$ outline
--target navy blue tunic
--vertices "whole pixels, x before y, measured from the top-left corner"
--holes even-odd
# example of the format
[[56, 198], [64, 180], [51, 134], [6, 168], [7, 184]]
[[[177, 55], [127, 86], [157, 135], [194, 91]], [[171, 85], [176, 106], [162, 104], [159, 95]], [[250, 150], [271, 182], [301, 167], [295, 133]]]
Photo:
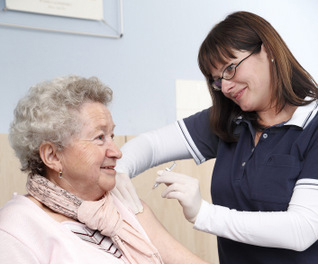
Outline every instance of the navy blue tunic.
[[[307, 106], [298, 107], [291, 119], [287, 122], [270, 127], [264, 130], [256, 147], [254, 143], [255, 131], [249, 122], [241, 119], [237, 120], [236, 132], [240, 135], [237, 143], [226, 143], [213, 134], [209, 126], [209, 108], [203, 111], [178, 122], [192, 151], [193, 158], [199, 163], [212, 158], [216, 158], [212, 179], [211, 192], [213, 204], [224, 206], [241, 211], [286, 211], [296, 183], [299, 179], [318, 179], [318, 125], [317, 104], [314, 102]], [[302, 252], [284, 249], [258, 247], [218, 237], [218, 246], [220, 263], [251, 264], [263, 263], [274, 264], [294, 263], [305, 264], [313, 264], [318, 263], [318, 243], [313, 244], [310, 248]]]

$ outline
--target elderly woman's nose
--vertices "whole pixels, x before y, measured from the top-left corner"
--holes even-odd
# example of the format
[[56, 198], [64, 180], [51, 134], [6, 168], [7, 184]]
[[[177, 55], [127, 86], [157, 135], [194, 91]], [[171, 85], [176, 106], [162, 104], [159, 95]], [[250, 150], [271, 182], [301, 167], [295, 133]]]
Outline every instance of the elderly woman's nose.
[[115, 159], [120, 159], [122, 157], [122, 153], [115, 143], [113, 141], [108, 148], [106, 152], [106, 156], [108, 157], [117, 158]]

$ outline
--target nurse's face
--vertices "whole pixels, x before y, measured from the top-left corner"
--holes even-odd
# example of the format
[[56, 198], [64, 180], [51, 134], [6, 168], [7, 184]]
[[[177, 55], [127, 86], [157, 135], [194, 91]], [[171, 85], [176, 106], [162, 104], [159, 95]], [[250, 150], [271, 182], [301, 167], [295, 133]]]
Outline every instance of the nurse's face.
[[259, 53], [255, 53], [250, 56], [251, 52], [249, 51], [234, 51], [235, 59], [229, 60], [227, 64], [223, 65], [219, 64], [216, 65], [217, 68], [212, 68], [212, 76], [216, 79], [221, 76], [224, 70], [232, 64], [234, 68], [242, 59], [246, 58], [237, 68], [234, 77], [229, 80], [222, 79], [222, 88], [221, 92], [228, 98], [237, 104], [244, 111], [249, 111], [264, 112], [271, 108], [271, 88], [270, 65], [269, 59], [263, 45], [262, 45]]
[[81, 125], [80, 133], [73, 138], [60, 154], [61, 165], [63, 169], [63, 176], [58, 183], [61, 187], [76, 195], [84, 200], [98, 200], [107, 192], [111, 190], [115, 185], [115, 180], [116, 172], [114, 169], [117, 159], [121, 158], [121, 152], [113, 142], [113, 135], [114, 125], [110, 112], [103, 104], [94, 102], [88, 102], [83, 105], [78, 116], [78, 121]]

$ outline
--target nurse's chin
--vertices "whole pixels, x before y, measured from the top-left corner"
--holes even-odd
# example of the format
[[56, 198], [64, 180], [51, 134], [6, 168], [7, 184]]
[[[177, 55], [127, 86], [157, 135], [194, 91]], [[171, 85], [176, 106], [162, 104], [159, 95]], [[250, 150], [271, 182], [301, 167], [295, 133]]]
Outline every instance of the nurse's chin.
[[242, 102], [237, 102], [236, 100], [236, 104], [240, 107], [242, 111], [246, 112], [250, 112], [253, 111], [249, 105], [245, 104]]

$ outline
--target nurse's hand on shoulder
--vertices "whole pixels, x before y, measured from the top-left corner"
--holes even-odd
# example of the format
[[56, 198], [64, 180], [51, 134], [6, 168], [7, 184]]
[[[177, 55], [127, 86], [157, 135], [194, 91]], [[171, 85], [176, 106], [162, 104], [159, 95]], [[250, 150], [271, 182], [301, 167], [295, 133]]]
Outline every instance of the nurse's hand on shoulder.
[[173, 199], [177, 199], [183, 208], [183, 212], [186, 218], [189, 222], [194, 223], [196, 219], [198, 213], [200, 209], [202, 200], [200, 191], [199, 182], [197, 179], [183, 174], [173, 172], [165, 171], [158, 171], [159, 177], [155, 178], [157, 183], [164, 183], [168, 186], [162, 193], [163, 198]]
[[143, 207], [140, 200], [138, 196], [135, 188], [128, 174], [124, 173], [121, 173], [117, 172], [116, 177], [116, 185], [112, 190], [111, 192], [128, 208], [134, 213], [137, 214], [143, 212]]

